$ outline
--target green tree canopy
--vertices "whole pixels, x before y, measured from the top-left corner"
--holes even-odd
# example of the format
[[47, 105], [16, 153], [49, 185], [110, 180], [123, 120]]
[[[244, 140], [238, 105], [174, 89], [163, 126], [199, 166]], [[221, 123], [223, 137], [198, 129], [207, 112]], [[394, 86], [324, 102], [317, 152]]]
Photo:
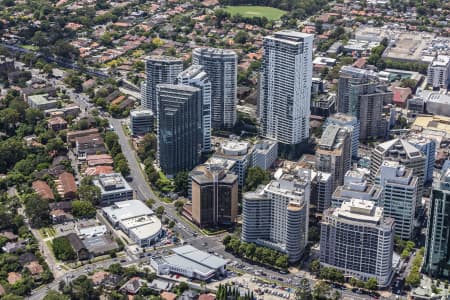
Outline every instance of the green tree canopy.
[[249, 34], [247, 32], [243, 31], [238, 31], [234, 38], [234, 42], [240, 44], [244, 44], [248, 42], [249, 40]]
[[256, 167], [252, 167], [248, 169], [248, 171], [245, 183], [245, 190], [248, 191], [254, 190], [261, 184], [265, 184], [269, 182], [270, 180], [270, 173], [261, 169], [262, 168]]
[[70, 298], [66, 295], [64, 295], [56, 291], [52, 290], [50, 290], [43, 299], [44, 300], [70, 300]]
[[62, 237], [58, 237], [53, 239], [52, 242], [52, 248], [56, 258], [63, 261], [72, 260], [76, 259], [76, 254], [71, 245], [68, 239], [64, 236]]
[[178, 173], [177, 173], [174, 179], [174, 183], [175, 191], [181, 195], [183, 196], [187, 196], [189, 187], [189, 176], [188, 172], [180, 172]]
[[312, 296], [311, 287], [308, 279], [304, 278], [303, 277], [300, 281], [299, 285], [296, 290], [295, 293], [295, 299], [298, 300], [312, 300]]
[[378, 283], [376, 278], [370, 278], [366, 281], [365, 286], [365, 288], [369, 290], [373, 291], [377, 290], [378, 284]]
[[74, 216], [78, 218], [93, 218], [96, 214], [96, 210], [92, 202], [88, 201], [78, 200], [74, 200], [76, 201], [72, 201], [72, 211]]
[[329, 299], [329, 294], [332, 290], [330, 286], [330, 285], [323, 281], [320, 281], [315, 284], [312, 294], [314, 300], [324, 300]]
[[29, 194], [24, 197], [25, 207], [25, 212], [30, 222], [31, 226], [38, 228], [49, 224], [50, 221], [49, 208], [48, 202], [40, 197], [36, 194]]
[[402, 78], [400, 85], [402, 87], [408, 87], [413, 91], [414, 91], [417, 85], [417, 81], [413, 79], [407, 78], [403, 79]]
[[86, 201], [91, 203], [95, 205], [99, 204], [99, 201], [101, 197], [101, 192], [100, 188], [92, 184], [81, 184], [81, 185], [78, 190], [78, 193], [80, 200]]

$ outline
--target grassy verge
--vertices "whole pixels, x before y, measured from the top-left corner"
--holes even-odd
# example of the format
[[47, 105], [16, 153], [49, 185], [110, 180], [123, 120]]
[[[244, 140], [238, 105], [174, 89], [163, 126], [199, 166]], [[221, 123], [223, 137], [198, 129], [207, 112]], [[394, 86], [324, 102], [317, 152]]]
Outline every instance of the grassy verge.
[[[130, 137], [131, 136], [131, 132], [129, 127], [125, 124], [122, 123], [121, 125], [126, 136]], [[130, 141], [130, 145], [132, 146], [131, 140]], [[131, 147], [133, 149], [134, 151], [133, 147]]]
[[228, 266], [226, 267], [228, 271], [229, 270], [239, 275], [240, 276], [246, 274], [246, 273], [239, 269], [233, 267]]
[[44, 227], [39, 229], [39, 234], [40, 232], [41, 237], [45, 239], [45, 238], [54, 237], [56, 234], [56, 230], [52, 227]]
[[197, 226], [181, 214], [177, 212], [177, 216], [178, 216], [184, 220], [190, 228], [194, 230], [198, 230], [205, 235], [211, 236], [218, 235], [228, 232], [225, 229], [221, 230], [214, 231], [206, 229], [202, 229]]
[[167, 197], [164, 197], [160, 198], [161, 201], [168, 204], [172, 204], [173, 202], [173, 200]]
[[219, 235], [227, 232], [228, 231], [224, 229], [218, 230], [212, 230], [208, 229], [204, 228], [206, 229], [199, 229], [200, 231], [206, 235], [210, 236]]
[[[108, 255], [104, 255], [93, 258], [87, 261], [81, 261], [83, 262], [78, 261], [70, 264], [69, 265], [72, 269], [76, 269], [82, 266], [103, 261], [110, 259], [111, 259], [111, 257], [108, 253]], [[118, 254], [117, 256], [119, 256]]]
[[45, 242], [47, 246], [50, 251], [53, 251], [52, 245], [52, 241], [48, 240], [49, 241], [45, 241]]

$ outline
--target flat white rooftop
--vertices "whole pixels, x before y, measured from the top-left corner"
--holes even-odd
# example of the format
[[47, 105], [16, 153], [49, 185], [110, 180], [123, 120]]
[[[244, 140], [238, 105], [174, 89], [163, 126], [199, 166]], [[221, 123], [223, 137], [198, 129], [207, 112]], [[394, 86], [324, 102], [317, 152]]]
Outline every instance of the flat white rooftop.
[[132, 233], [141, 240], [154, 237], [156, 235], [161, 231], [162, 227], [161, 221], [155, 216], [153, 216], [148, 218], [148, 222], [147, 222], [143, 224], [137, 224], [135, 223], [133, 228], [130, 229], [131, 234]]
[[209, 268], [216, 269], [223, 267], [227, 264], [227, 260], [221, 258], [212, 254], [200, 250], [189, 245], [185, 245], [177, 248], [173, 248], [172, 251], [176, 254], [190, 260], [200, 264]]
[[124, 201], [117, 202], [111, 206], [102, 208], [103, 212], [108, 215], [110, 219], [116, 221], [120, 221], [132, 218], [143, 216], [149, 216], [155, 214], [146, 204], [139, 200], [128, 200]]
[[374, 202], [367, 200], [356, 199], [352, 199], [343, 202], [340, 208], [337, 208], [335, 211], [336, 214], [341, 217], [363, 223], [366, 222], [374, 223], [379, 222], [382, 218], [382, 212], [383, 214], [382, 208], [376, 207]]

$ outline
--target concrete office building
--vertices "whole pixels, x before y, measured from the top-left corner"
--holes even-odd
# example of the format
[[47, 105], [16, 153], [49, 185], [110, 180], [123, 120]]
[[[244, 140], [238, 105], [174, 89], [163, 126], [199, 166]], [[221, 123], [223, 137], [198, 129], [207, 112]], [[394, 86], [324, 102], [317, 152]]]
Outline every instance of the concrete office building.
[[[224, 158], [211, 156], [205, 163], [205, 165], [212, 165], [217, 166], [221, 168], [226, 172], [238, 176], [238, 186], [239, 184], [239, 169], [236, 161], [235, 160], [231, 160]], [[188, 186], [189, 187], [188, 192], [188, 199], [192, 200], [192, 180], [190, 176], [189, 181], [190, 179]]]
[[425, 137], [420, 134], [416, 133], [412, 133], [407, 136], [406, 140], [412, 145], [422, 152], [426, 159], [424, 175], [424, 183], [431, 182], [433, 179], [433, 174], [435, 161], [436, 151], [436, 143], [433, 139]]
[[203, 227], [229, 226], [235, 224], [238, 210], [238, 176], [229, 172], [220, 165], [206, 164], [196, 167], [190, 174], [191, 182], [192, 186], [191, 190], [192, 198], [192, 219], [198, 226]]
[[[146, 102], [150, 94], [150, 91], [147, 90], [147, 88], [146, 77], [140, 84], [140, 103], [142, 108], [146, 108], [148, 106], [152, 106], [148, 104], [146, 104]], [[148, 91], [149, 93], [147, 93]]]
[[330, 173], [318, 171], [319, 172], [312, 172], [311, 189], [311, 205], [314, 205], [315, 207], [314, 211], [316, 215], [318, 214], [322, 214], [324, 210], [325, 210], [331, 206], [331, 198], [333, 191], [333, 183], [332, 174]]
[[351, 136], [351, 149], [353, 158], [357, 158], [358, 156], [359, 139], [360, 133], [360, 123], [357, 117], [342, 113], [336, 113], [327, 118], [325, 122], [325, 126], [331, 124], [346, 128], [349, 132]]
[[192, 86], [167, 84], [159, 84], [157, 88], [158, 114], [157, 130], [158, 140], [158, 154], [159, 164], [163, 172], [169, 176], [175, 176], [178, 172], [190, 170], [198, 164], [200, 157], [202, 138], [202, 98], [200, 89]]
[[152, 257], [150, 263], [154, 270], [156, 270], [157, 275], [168, 275], [172, 273], [179, 274], [186, 277], [206, 281], [218, 275], [222, 276], [226, 274], [226, 270], [225, 268], [228, 261], [217, 256], [197, 249], [189, 245], [171, 249], [173, 254], [165, 256]]
[[36, 95], [31, 95], [27, 97], [27, 102], [30, 107], [33, 108], [41, 110], [47, 110], [51, 109], [56, 108], [58, 104], [58, 100], [56, 98], [52, 98], [47, 94], [38, 94]]
[[423, 114], [425, 110], [425, 102], [423, 98], [419, 96], [414, 96], [414, 97], [407, 100], [407, 109], [408, 111], [407, 116], [410, 117], [414, 117], [418, 114]]
[[237, 101], [237, 70], [238, 56], [233, 50], [210, 48], [196, 48], [192, 54], [192, 61], [194, 65], [201, 65], [208, 76], [211, 83], [211, 127], [217, 129], [229, 129], [233, 127], [237, 119], [237, 113], [236, 109]]
[[361, 85], [355, 87], [359, 96], [355, 97], [356, 103], [353, 107], [356, 107], [356, 111], [354, 115], [359, 118], [360, 124], [360, 140], [366, 140], [370, 138], [385, 137], [387, 133], [388, 123], [383, 113], [383, 108], [385, 104], [392, 103], [393, 97], [393, 93], [387, 90], [386, 86], [380, 85], [376, 83], [371, 83], [367, 84]]
[[327, 126], [321, 138], [316, 151], [316, 166], [319, 171], [331, 173], [333, 182], [333, 191], [338, 185], [342, 185], [344, 181], [344, 175], [351, 167], [351, 139], [349, 131], [346, 128], [333, 125], [332, 124]]
[[366, 140], [371, 137], [384, 137], [387, 132], [387, 122], [383, 112], [384, 105], [391, 103], [393, 99], [393, 93], [387, 90], [386, 86], [380, 84], [376, 76], [373, 72], [350, 67], [343, 67], [340, 72], [340, 76], [338, 84], [338, 112], [349, 114], [358, 118], [360, 123], [360, 140]]
[[262, 70], [261, 74], [259, 110], [262, 130], [262, 135], [284, 144], [299, 144], [309, 138], [309, 129], [312, 74], [312, 52], [314, 35], [287, 30], [278, 32], [264, 38]]
[[450, 275], [450, 270], [448, 266], [450, 261], [450, 169], [448, 168], [443, 170], [439, 178], [436, 179], [433, 185], [430, 201], [429, 215], [427, 229], [427, 237], [425, 247], [425, 252], [424, 271], [434, 277], [444, 277], [448, 278]]
[[376, 147], [372, 152], [371, 156], [370, 173], [369, 178], [370, 182], [374, 183], [379, 170], [384, 160], [397, 161], [405, 167], [412, 170], [412, 175], [418, 177], [418, 195], [417, 204], [419, 204], [422, 196], [423, 186], [425, 175], [426, 158], [420, 151], [405, 139], [401, 138], [397, 138], [378, 145]]
[[303, 254], [304, 249], [307, 243], [308, 237], [309, 204], [310, 194], [310, 179], [311, 175], [309, 170], [304, 170], [295, 175], [284, 174], [279, 180], [274, 180], [264, 187], [260, 186], [255, 192], [248, 192], [243, 195], [243, 208], [242, 241], [254, 243], [285, 253], [289, 256], [289, 261], [294, 262], [299, 260]]
[[354, 85], [358, 85], [367, 83], [372, 80], [377, 80], [377, 76], [376, 72], [371, 71], [350, 66], [343, 66], [339, 73], [338, 85], [337, 104], [337, 111], [341, 113], [347, 114], [351, 114], [355, 109], [351, 106], [351, 102], [356, 102], [351, 99], [354, 96], [351, 91], [351, 87]]
[[188, 68], [180, 73], [177, 78], [178, 84], [189, 85], [196, 87], [201, 89], [202, 99], [202, 130], [203, 132], [202, 149], [203, 152], [211, 152], [211, 88], [211, 83], [207, 74], [202, 66], [198, 65], [193, 65]]
[[372, 201], [356, 199], [352, 199], [342, 203], [341, 207], [337, 208], [331, 208], [325, 211], [321, 225], [320, 250], [320, 262], [322, 266], [335, 268], [342, 271], [345, 276], [349, 276], [364, 280], [371, 278], [377, 279], [378, 285], [382, 287], [388, 286], [391, 280], [393, 274], [392, 263], [394, 240], [394, 219], [383, 217], [383, 209], [375, 205]]
[[98, 178], [93, 180], [93, 184], [99, 188], [101, 193], [100, 204], [104, 206], [113, 204], [114, 202], [129, 200], [133, 199], [133, 190], [120, 173], [114, 173], [110, 174], [102, 174], [98, 176]]
[[244, 185], [247, 172], [248, 168], [252, 165], [252, 161], [254, 148], [249, 142], [236, 140], [230, 140], [221, 143], [216, 152], [214, 153], [213, 158], [221, 158], [234, 161], [237, 163], [233, 166], [233, 170], [238, 177], [238, 181], [240, 188]]
[[252, 167], [258, 167], [264, 170], [268, 170], [274, 163], [278, 157], [278, 142], [274, 140], [269, 140], [265, 139], [257, 142], [254, 146], [254, 149], [252, 155]]
[[384, 208], [384, 216], [393, 218], [395, 221], [395, 235], [404, 240], [411, 240], [413, 236], [415, 211], [416, 207], [418, 178], [413, 176], [411, 169], [407, 169], [397, 162], [384, 160], [377, 175], [376, 182], [381, 187], [382, 191], [379, 206]]
[[377, 185], [369, 183], [362, 172], [350, 170], [345, 174], [344, 180], [344, 184], [336, 188], [331, 198], [332, 207], [337, 208], [341, 206], [343, 202], [348, 200], [355, 199], [368, 200], [373, 202], [378, 206], [380, 202], [381, 192], [381, 188]]
[[[427, 90], [421, 91], [416, 94], [419, 99], [423, 102], [423, 106], [428, 114], [438, 115], [450, 117], [450, 95], [447, 89], [443, 89], [439, 91], [435, 91]], [[420, 112], [424, 112], [423, 110]]]
[[162, 225], [160, 220], [155, 216], [153, 211], [149, 208], [140, 200], [131, 200], [127, 201], [115, 202], [114, 205], [108, 207], [102, 208], [102, 215], [110, 222], [112, 226], [121, 230], [140, 247], [148, 247], [158, 241], [162, 234]]
[[153, 131], [154, 115], [152, 110], [148, 109], [136, 109], [138, 110], [134, 110], [130, 111], [130, 125], [131, 131], [133, 135], [143, 135], [152, 131]]
[[427, 75], [427, 83], [434, 88], [447, 88], [450, 81], [450, 57], [445, 55], [437, 55], [428, 66]]
[[149, 56], [145, 58], [145, 76], [146, 74], [145, 83], [141, 87], [141, 104], [142, 108], [151, 109], [154, 113], [157, 117], [157, 110], [156, 93], [158, 84], [175, 84], [177, 76], [183, 69], [183, 61], [177, 58], [168, 56]]
[[[326, 118], [335, 113], [336, 111], [336, 95], [334, 94], [326, 94], [314, 95], [313, 93], [313, 96], [311, 100], [311, 106], [310, 110], [312, 115], [319, 116]], [[315, 87], [314, 80], [312, 84], [313, 88], [313, 92], [314, 90], [314, 85]]]

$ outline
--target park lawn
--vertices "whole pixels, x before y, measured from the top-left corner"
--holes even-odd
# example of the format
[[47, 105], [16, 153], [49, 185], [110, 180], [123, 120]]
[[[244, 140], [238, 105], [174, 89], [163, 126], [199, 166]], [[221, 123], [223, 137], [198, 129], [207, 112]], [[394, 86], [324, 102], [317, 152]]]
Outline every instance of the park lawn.
[[22, 45], [21, 47], [28, 50], [35, 51], [39, 50], [39, 47], [32, 45]]
[[279, 20], [286, 12], [282, 10], [275, 8], [263, 6], [228, 6], [224, 9], [232, 15], [240, 14], [244, 17], [265, 17], [269, 20]]

